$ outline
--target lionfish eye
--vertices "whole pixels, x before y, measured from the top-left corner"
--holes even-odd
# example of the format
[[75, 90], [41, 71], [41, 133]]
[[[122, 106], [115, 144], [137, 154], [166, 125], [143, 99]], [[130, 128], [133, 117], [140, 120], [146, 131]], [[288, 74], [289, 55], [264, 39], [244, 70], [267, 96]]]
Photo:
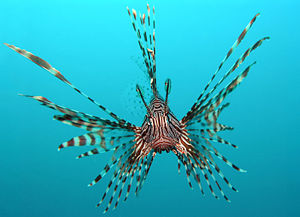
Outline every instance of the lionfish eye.
[[145, 117], [145, 122], [146, 120], [149, 125], [151, 124], [150, 118], [151, 119], [152, 118], [150, 114], [147, 113]]
[[170, 116], [168, 112], [166, 115], [166, 120], [169, 125], [170, 122]]

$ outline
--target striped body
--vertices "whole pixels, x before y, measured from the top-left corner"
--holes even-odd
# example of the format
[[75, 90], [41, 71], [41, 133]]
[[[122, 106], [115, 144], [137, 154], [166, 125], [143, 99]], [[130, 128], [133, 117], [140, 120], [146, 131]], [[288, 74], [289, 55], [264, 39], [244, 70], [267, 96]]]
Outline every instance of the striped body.
[[[156, 152], [160, 152], [165, 151], [169, 152], [169, 151], [174, 149], [179, 142], [182, 133], [181, 124], [174, 115], [170, 112], [169, 108], [162, 99], [158, 98], [154, 98], [151, 102], [149, 106], [151, 112], [150, 116], [148, 113], [145, 117], [144, 123], [142, 124], [141, 131], [138, 135], [137, 142], [141, 141], [141, 146], [146, 148], [145, 156], [152, 149]], [[139, 148], [136, 149], [139, 150]]]
[[261, 38], [242, 54], [224, 75], [211, 88], [212, 84], [226, 61], [244, 38], [259, 14], [252, 19], [229, 50], [219, 65], [217, 69], [191, 108], [182, 119], [178, 119], [169, 109], [168, 98], [171, 88], [171, 80], [167, 79], [165, 83], [166, 94], [164, 100], [157, 90], [156, 67], [156, 57], [155, 10], [147, 6], [147, 14], [138, 14], [133, 8], [131, 11], [127, 8], [133, 27], [138, 39], [138, 45], [143, 57], [143, 63], [150, 82], [152, 100], [147, 104], [138, 85], [136, 89], [147, 110], [142, 126], [137, 126], [121, 118], [77, 88], [56, 69], [43, 59], [13, 45], [5, 44], [10, 48], [32, 61], [59, 79], [98, 107], [110, 116], [112, 120], [105, 119], [55, 104], [46, 98], [41, 96], [22, 95], [36, 100], [44, 106], [61, 113], [54, 116], [54, 119], [66, 124], [80, 128], [89, 132], [73, 138], [59, 145], [58, 150], [68, 147], [77, 146], [92, 146], [91, 150], [79, 155], [77, 159], [90, 156], [94, 156], [106, 152], [112, 152], [112, 156], [103, 169], [88, 186], [93, 186], [108, 174], [114, 168], [113, 174], [103, 195], [97, 206], [100, 206], [110, 193], [110, 197], [104, 212], [108, 211], [115, 199], [114, 209], [119, 203], [120, 199], [125, 191], [124, 201], [126, 201], [132, 188], [135, 183], [135, 194], [139, 193], [149, 173], [150, 168], [157, 153], [166, 152], [174, 153], [178, 160], [178, 172], [183, 164], [185, 170], [188, 183], [192, 189], [192, 179], [199, 186], [200, 190], [204, 195], [203, 182], [207, 184], [211, 193], [216, 198], [220, 198], [213, 189], [218, 189], [219, 193], [226, 201], [230, 201], [223, 191], [218, 181], [218, 176], [232, 191], [237, 191], [225, 176], [217, 164], [216, 159], [220, 160], [239, 172], [247, 172], [231, 162], [216, 149], [217, 145], [224, 144], [237, 149], [237, 146], [218, 136], [219, 132], [233, 129], [232, 127], [219, 123], [218, 118], [222, 111], [229, 106], [229, 102], [222, 104], [224, 100], [244, 79], [248, 74], [251, 68], [255, 63], [250, 64], [232, 80], [222, 87], [226, 78], [237, 70], [251, 53], [270, 37]]

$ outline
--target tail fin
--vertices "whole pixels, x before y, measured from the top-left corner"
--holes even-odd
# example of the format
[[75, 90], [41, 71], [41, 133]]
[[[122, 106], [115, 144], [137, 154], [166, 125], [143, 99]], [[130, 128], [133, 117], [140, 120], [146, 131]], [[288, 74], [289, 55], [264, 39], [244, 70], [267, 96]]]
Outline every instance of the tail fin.
[[127, 10], [131, 20], [133, 28], [137, 35], [138, 41], [139, 46], [142, 52], [143, 59], [150, 79], [150, 84], [154, 95], [157, 96], [156, 77], [156, 67], [155, 52], [156, 54], [155, 45], [155, 11], [153, 6], [152, 14], [151, 15], [151, 10], [149, 6], [149, 4], [147, 4], [147, 18], [146, 20], [146, 16], [143, 12], [142, 16], [139, 12], [139, 21], [137, 18], [137, 14], [136, 10], [132, 9], [131, 12], [127, 6]]

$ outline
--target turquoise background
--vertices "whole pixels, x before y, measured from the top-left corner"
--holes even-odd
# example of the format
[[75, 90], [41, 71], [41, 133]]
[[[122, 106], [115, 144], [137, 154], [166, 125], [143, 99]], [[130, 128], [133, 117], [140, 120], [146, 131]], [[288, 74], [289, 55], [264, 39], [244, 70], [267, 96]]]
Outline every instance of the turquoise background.
[[[184, 217], [236, 216], [251, 217], [285, 217], [300, 216], [299, 207], [300, 180], [299, 157], [300, 148], [299, 137], [300, 105], [299, 22], [300, 1], [263, 0], [243, 1], [200, 0], [170, 1], [150, 1], [156, 8], [156, 36], [158, 85], [162, 91], [165, 78], [172, 78], [172, 90], [169, 101], [172, 110], [178, 118], [182, 118], [194, 102], [226, 53], [243, 29], [257, 12], [262, 12], [240, 46], [224, 66], [223, 74], [245, 50], [262, 37], [271, 35], [271, 40], [267, 41], [249, 57], [240, 68], [239, 72], [256, 59], [258, 63], [252, 68], [247, 78], [227, 99], [232, 105], [220, 116], [221, 122], [235, 127], [234, 131], [223, 133], [223, 137], [240, 147], [236, 150], [223, 145], [217, 145], [225, 156], [249, 172], [243, 174], [235, 171], [217, 160], [227, 175], [240, 192], [236, 194], [224, 185], [223, 189], [233, 202], [228, 204], [224, 199], [216, 200], [211, 196], [207, 187], [205, 197], [196, 187], [192, 192], [188, 187], [184, 173], [177, 175], [177, 161], [174, 155], [165, 153], [157, 156], [139, 198], [131, 194], [127, 203], [121, 203], [115, 211], [108, 212], [105, 216], [132, 217]], [[56, 103], [102, 117], [107, 117], [102, 111], [45, 71], [3, 45], [4, 42], [16, 45], [45, 59], [64, 74], [71, 82], [120, 116], [136, 124], [140, 124], [145, 113], [134, 89], [136, 83], [140, 83], [144, 88], [148, 86], [143, 74], [132, 59], [138, 59], [141, 55], [125, 6], [146, 12], [146, 2], [142, 0], [137, 1], [65, 0], [40, 1], [2, 0], [0, 6], [0, 96], [1, 102], [0, 217], [47, 217], [60, 216], [65, 217], [102, 216], [103, 208], [95, 208], [108, 182], [108, 178], [90, 189], [86, 185], [96, 176], [110, 158], [110, 154], [78, 160], [73, 159], [86, 149], [70, 148], [57, 153], [58, 145], [75, 136], [81, 135], [85, 131], [51, 120], [56, 113], [31, 100], [20, 97], [18, 93], [44, 96]]]

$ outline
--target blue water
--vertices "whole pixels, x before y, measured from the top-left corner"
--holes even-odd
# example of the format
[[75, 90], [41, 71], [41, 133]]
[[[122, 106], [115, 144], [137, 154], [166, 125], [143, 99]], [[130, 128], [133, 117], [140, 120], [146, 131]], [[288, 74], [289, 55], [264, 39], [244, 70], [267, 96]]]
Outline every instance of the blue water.
[[[206, 185], [204, 198], [196, 185], [193, 191], [189, 190], [184, 173], [177, 175], [177, 159], [171, 154], [161, 154], [155, 160], [143, 189], [138, 197], [131, 195], [126, 203], [122, 202], [116, 210], [108, 212], [105, 216], [130, 217], [184, 217], [242, 216], [257, 217], [284, 217], [299, 216], [300, 170], [299, 158], [300, 144], [298, 138], [300, 133], [299, 36], [299, 1], [263, 0], [227, 1], [215, 0], [205, 1], [188, 0], [184, 1], [152, 1], [156, 8], [156, 35], [158, 86], [163, 90], [164, 80], [168, 77], [172, 79], [172, 90], [169, 101], [172, 110], [178, 118], [183, 117], [196, 99], [226, 53], [246, 25], [257, 12], [262, 12], [240, 46], [224, 66], [223, 74], [241, 53], [262, 37], [271, 35], [271, 40], [267, 41], [253, 53], [241, 67], [240, 71], [256, 59], [257, 63], [244, 81], [226, 100], [232, 104], [220, 117], [221, 122], [235, 127], [234, 131], [225, 132], [222, 136], [240, 147], [236, 150], [221, 144], [217, 147], [231, 160], [249, 172], [239, 173], [218, 161], [227, 176], [238, 189], [238, 194], [224, 185], [223, 189], [233, 202], [228, 204], [224, 199], [215, 200]], [[33, 101], [16, 95], [20, 93], [45, 96], [56, 103], [99, 116], [108, 118], [103, 112], [50, 74], [2, 44], [6, 42], [28, 50], [48, 61], [76, 85], [120, 116], [136, 124], [141, 124], [144, 111], [134, 89], [136, 83], [147, 86], [143, 79], [144, 74], [132, 60], [140, 58], [140, 52], [125, 6], [146, 11], [146, 1], [54, 0], [48, 1], [28, 0], [1, 1], [0, 12], [0, 67], [1, 71], [0, 88], [1, 106], [0, 217], [83, 217], [102, 216], [103, 207], [95, 208], [96, 203], [100, 200], [108, 179], [102, 181], [91, 189], [86, 186], [96, 176], [110, 157], [110, 153], [94, 157], [78, 160], [74, 159], [83, 149], [69, 148], [57, 153], [58, 145], [75, 136], [82, 135], [85, 131], [51, 120], [54, 112]]]

